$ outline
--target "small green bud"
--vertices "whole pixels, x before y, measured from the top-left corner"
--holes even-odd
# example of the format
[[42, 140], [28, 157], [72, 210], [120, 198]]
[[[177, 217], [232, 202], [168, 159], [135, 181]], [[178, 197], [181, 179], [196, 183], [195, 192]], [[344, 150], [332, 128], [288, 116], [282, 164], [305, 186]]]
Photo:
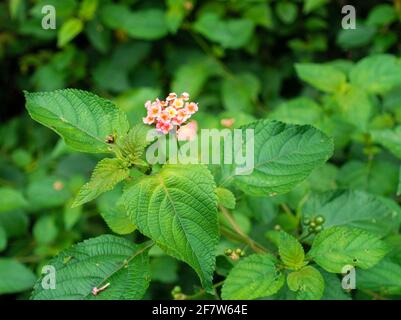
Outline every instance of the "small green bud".
[[244, 253], [246, 252], [242, 250], [240, 254], [241, 257], [243, 257], [247, 254]]
[[277, 225], [274, 226], [275, 231], [280, 231], [281, 230], [281, 226], [277, 224]]
[[325, 222], [325, 218], [322, 216], [320, 215], [316, 217], [315, 220], [316, 224], [319, 225], [323, 224]]
[[242, 250], [239, 248], [238, 247], [235, 251], [235, 252], [237, 255], [241, 255]]
[[225, 249], [224, 252], [224, 253], [226, 256], [230, 256], [233, 252], [233, 250], [228, 248], [229, 249]]
[[311, 221], [309, 218], [307, 218], [303, 220], [303, 224], [305, 225], [309, 225]]
[[310, 222], [309, 226], [313, 228], [314, 228], [318, 225], [313, 221], [311, 222]]
[[324, 228], [320, 225], [316, 227], [315, 228], [315, 232], [317, 233], [322, 231], [323, 229]]
[[315, 228], [310, 226], [309, 228], [308, 226], [308, 232], [310, 233], [314, 233], [315, 232]]
[[171, 294], [174, 296], [182, 292], [182, 290], [180, 286], [176, 286], [172, 289]]

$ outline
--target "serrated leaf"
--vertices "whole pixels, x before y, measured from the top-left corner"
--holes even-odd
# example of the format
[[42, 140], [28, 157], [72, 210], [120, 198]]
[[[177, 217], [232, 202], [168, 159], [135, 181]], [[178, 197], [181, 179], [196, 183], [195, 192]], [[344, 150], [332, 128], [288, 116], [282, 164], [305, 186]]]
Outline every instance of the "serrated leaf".
[[319, 215], [324, 217], [325, 221], [322, 227], [327, 228], [335, 226], [345, 226], [363, 229], [379, 236], [383, 236], [387, 235], [397, 228], [397, 224], [400, 220], [399, 213], [384, 204], [379, 197], [370, 194], [363, 191], [354, 191], [350, 190], [342, 191], [335, 191], [312, 195], [307, 201], [302, 209], [302, 215], [304, 219], [312, 219]]
[[10, 211], [23, 208], [27, 206], [27, 202], [21, 192], [12, 188], [5, 187], [1, 187], [3, 188], [0, 188], [0, 212]]
[[215, 186], [211, 173], [203, 166], [197, 165], [166, 165], [157, 174], [144, 177], [126, 191], [122, 198], [132, 222], [142, 233], [155, 241], [166, 253], [187, 263], [198, 273], [203, 286], [208, 292], [212, 292], [212, 276], [215, 264], [215, 253], [219, 236], [217, 218]]
[[[153, 243], [135, 244], [128, 240], [110, 235], [103, 235], [82, 242], [62, 252], [55, 258], [47, 263], [54, 267], [56, 272], [56, 288], [51, 290], [45, 290], [42, 286], [43, 277], [36, 283], [31, 298], [35, 300], [87, 300], [91, 299], [106, 300], [133, 300], [142, 298], [149, 284], [150, 278], [148, 251]], [[108, 283], [108, 287], [96, 295], [91, 294], [93, 289], [102, 287]]]
[[361, 229], [342, 226], [336, 226], [324, 230], [318, 234], [314, 241], [311, 249], [308, 253], [308, 257], [314, 260], [321, 267], [330, 272], [337, 273], [341, 273], [344, 266], [350, 265], [364, 269], [369, 269], [378, 263], [389, 251], [389, 247], [375, 235]]
[[379, 55], [373, 55], [365, 58], [358, 62], [350, 72], [350, 79], [351, 83], [364, 89], [371, 93], [378, 94], [383, 94], [389, 91], [393, 88], [401, 84], [401, 61], [394, 56], [387, 54], [381, 54]]
[[120, 200], [122, 193], [121, 188], [115, 188], [114, 190], [106, 193], [100, 196], [97, 201], [98, 208], [101, 215], [111, 230], [116, 233], [123, 235], [128, 234], [133, 232], [136, 228], [131, 222], [123, 205], [119, 200]]
[[305, 256], [304, 251], [302, 246], [297, 239], [286, 232], [282, 231], [279, 236], [278, 245], [279, 254], [281, 259], [285, 264], [285, 265], [291, 269], [297, 270], [304, 266], [305, 262], [304, 260]]
[[137, 124], [132, 127], [129, 131], [127, 135], [123, 138], [121, 146], [122, 148], [122, 152], [130, 156], [130, 160], [134, 161], [139, 159], [144, 153], [146, 147], [153, 141], [151, 140], [147, 141], [147, 136], [150, 129], [149, 126], [145, 126], [144, 124]]
[[311, 266], [306, 266], [300, 270], [290, 273], [287, 277], [287, 283], [290, 290], [295, 291], [297, 300], [318, 300], [322, 298], [325, 284], [322, 276], [318, 270]]
[[303, 63], [305, 64], [296, 64], [295, 68], [299, 78], [310, 84], [312, 86], [325, 92], [335, 92], [341, 88], [346, 82], [346, 75], [338, 69], [332, 66], [328, 65], [321, 64]]
[[218, 204], [221, 205], [226, 208], [230, 209], [234, 209], [236, 204], [236, 200], [234, 194], [229, 190], [225, 188], [219, 187], [217, 188], [216, 189], [216, 193], [218, 201]]
[[125, 135], [129, 128], [129, 124], [126, 115], [115, 106], [112, 102], [85, 91], [73, 89], [67, 89], [48, 92], [29, 93], [25, 91], [26, 107], [32, 118], [42, 124], [53, 130], [65, 139], [66, 144], [77, 151], [95, 153], [110, 153], [110, 145], [106, 142], [106, 138], [110, 135], [115, 135], [117, 139]]
[[222, 299], [227, 300], [238, 300], [242, 299], [247, 300], [260, 298], [270, 296], [276, 293], [283, 285], [285, 281], [285, 278], [283, 273], [276, 268], [276, 259], [270, 255], [258, 255], [254, 254], [239, 261], [230, 272], [225, 281], [222, 290]]
[[118, 183], [122, 181], [128, 177], [130, 172], [123, 160], [115, 158], [105, 158], [98, 163], [95, 168], [92, 174], [90, 181], [81, 188], [72, 205], [74, 207], [81, 205], [90, 201], [96, 198], [101, 194], [105, 192], [113, 189]]
[[[254, 168], [252, 173], [247, 175], [235, 175], [235, 170], [232, 174], [235, 184], [244, 192], [251, 195], [261, 195], [285, 193], [289, 191], [299, 183], [308, 177], [312, 170], [321, 165], [332, 155], [333, 149], [333, 141], [320, 131], [310, 126], [290, 125], [275, 121], [265, 120], [260, 120], [240, 128], [243, 129], [243, 148], [245, 149], [247, 143], [253, 143], [246, 140], [246, 129], [254, 129]], [[233, 170], [237, 169], [235, 164]]]
[[24, 265], [13, 259], [7, 258], [0, 258], [0, 294], [7, 294], [16, 293], [20, 292], [25, 291], [33, 287], [36, 277], [33, 272]]

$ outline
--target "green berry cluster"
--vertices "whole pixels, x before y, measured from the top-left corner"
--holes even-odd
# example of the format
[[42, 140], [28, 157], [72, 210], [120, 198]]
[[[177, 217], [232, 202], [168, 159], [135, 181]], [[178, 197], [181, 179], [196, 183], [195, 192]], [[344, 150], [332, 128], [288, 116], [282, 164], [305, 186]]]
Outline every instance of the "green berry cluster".
[[227, 248], [226, 250], [225, 248], [224, 254], [229, 257], [233, 260], [237, 260], [241, 257], [243, 257], [245, 256], [245, 252], [242, 249], [238, 248], [234, 249], [234, 250]]
[[185, 300], [187, 296], [183, 293], [182, 294], [182, 290], [180, 286], [176, 286], [172, 289], [171, 294], [174, 300]]
[[322, 231], [323, 229], [323, 225], [325, 221], [325, 219], [323, 216], [319, 215], [310, 219], [308, 218], [304, 219], [303, 224], [308, 227], [307, 229], [309, 233], [318, 233]]

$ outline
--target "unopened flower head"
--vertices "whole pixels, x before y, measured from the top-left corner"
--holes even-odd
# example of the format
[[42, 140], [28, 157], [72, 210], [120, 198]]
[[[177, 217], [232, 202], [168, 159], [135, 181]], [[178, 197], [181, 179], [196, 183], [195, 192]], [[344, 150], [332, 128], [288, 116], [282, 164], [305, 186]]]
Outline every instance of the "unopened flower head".
[[173, 92], [168, 95], [165, 100], [161, 100], [157, 99], [153, 102], [149, 100], [145, 102], [145, 107], [147, 110], [147, 116], [143, 118], [143, 122], [150, 125], [155, 124], [158, 131], [164, 134], [168, 134], [175, 127], [179, 127], [184, 124], [190, 119], [192, 115], [198, 111], [198, 104], [194, 102], [189, 102], [189, 94], [185, 92], [179, 96]]

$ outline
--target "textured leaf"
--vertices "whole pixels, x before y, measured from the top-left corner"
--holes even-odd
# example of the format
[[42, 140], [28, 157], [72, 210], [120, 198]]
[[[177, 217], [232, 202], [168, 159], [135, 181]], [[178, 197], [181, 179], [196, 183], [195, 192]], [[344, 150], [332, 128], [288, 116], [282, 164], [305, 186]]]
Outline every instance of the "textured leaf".
[[285, 278], [283, 273], [277, 270], [275, 263], [276, 263], [276, 259], [270, 255], [252, 255], [243, 259], [242, 259], [236, 264], [227, 277], [222, 289], [222, 298], [225, 300], [238, 300], [242, 299], [247, 300], [260, 298], [270, 296], [276, 293], [283, 285], [285, 281]]
[[[48, 263], [56, 269], [56, 289], [46, 290], [42, 287], [42, 277], [36, 284], [31, 298], [35, 300], [75, 300], [90, 299], [113, 300], [133, 300], [142, 298], [149, 284], [150, 277], [148, 253], [151, 243], [135, 244], [125, 239], [110, 235], [105, 235], [90, 239], [80, 243], [64, 251]], [[108, 287], [96, 295], [91, 294], [94, 287], [100, 288], [109, 283]]]
[[344, 266], [349, 265], [359, 267], [362, 269], [367, 269], [372, 267], [376, 264], [388, 253], [389, 249], [387, 245], [376, 236], [361, 229], [341, 226], [337, 226], [322, 231], [315, 239], [311, 249], [308, 253], [308, 257], [312, 258], [316, 263], [329, 272], [337, 273], [341, 273]]
[[401, 126], [397, 126], [397, 127], [393, 129], [375, 130], [371, 132], [373, 141], [383, 146], [400, 159], [401, 159]]
[[364, 229], [379, 236], [383, 236], [387, 235], [395, 229], [398, 229], [397, 224], [400, 220], [399, 213], [391, 209], [382, 202], [379, 197], [372, 195], [362, 191], [335, 191], [320, 194], [316, 194], [310, 197], [305, 204], [302, 210], [303, 217], [307, 219], [311, 219], [319, 215], [323, 216], [325, 220], [323, 227], [328, 228], [334, 226], [346, 226]]
[[301, 270], [290, 273], [287, 277], [287, 283], [290, 290], [295, 291], [297, 300], [318, 300], [322, 298], [324, 290], [324, 280], [322, 276], [318, 270], [311, 266], [304, 266]]
[[96, 198], [101, 194], [114, 188], [117, 184], [125, 179], [129, 176], [129, 170], [126, 165], [122, 160], [115, 158], [105, 158], [98, 163], [95, 168], [92, 174], [90, 181], [83, 186], [80, 190], [73, 203], [72, 207], [78, 206], [88, 202]]
[[218, 187], [220, 188], [216, 188], [216, 192], [218, 200], [218, 203], [224, 207], [230, 209], [234, 209], [236, 204], [236, 200], [234, 194], [229, 190], [224, 188]]
[[8, 294], [21, 292], [32, 288], [35, 282], [36, 278], [33, 272], [24, 265], [20, 263], [15, 260], [7, 258], [0, 258], [0, 294]]
[[132, 223], [129, 218], [127, 212], [124, 207], [119, 201], [121, 197], [122, 193], [121, 188], [115, 188], [114, 190], [106, 193], [100, 196], [97, 201], [99, 211], [101, 215], [111, 230], [116, 233], [121, 235], [132, 233], [136, 228]]
[[382, 94], [401, 84], [401, 61], [392, 55], [384, 54], [380, 55], [376, 55], [370, 56], [359, 61], [351, 71], [350, 76], [351, 83], [364, 89], [371, 93]]
[[[240, 128], [244, 130], [245, 135], [245, 129], [254, 129], [254, 169], [252, 173], [248, 175], [235, 175], [235, 170], [232, 174], [236, 185], [243, 191], [251, 195], [262, 195], [288, 192], [299, 183], [308, 177], [312, 170], [321, 165], [330, 157], [333, 151], [333, 141], [320, 131], [310, 126], [288, 125], [277, 121], [261, 120]], [[244, 136], [243, 142], [247, 140]]]
[[33, 119], [50, 128], [63, 137], [67, 145], [78, 151], [94, 153], [108, 153], [110, 145], [106, 142], [106, 138], [110, 135], [115, 135], [117, 139], [127, 133], [129, 126], [128, 121], [125, 114], [121, 111], [111, 102], [88, 92], [74, 89], [66, 89], [51, 92], [25, 93], [26, 103], [26, 107]]
[[285, 232], [281, 231], [278, 243], [279, 254], [281, 259], [285, 264], [287, 266], [291, 269], [297, 270], [304, 266], [305, 264], [304, 260], [305, 256], [304, 251], [302, 246], [297, 239]]
[[123, 139], [122, 144], [122, 149], [123, 153], [129, 155], [131, 161], [138, 160], [144, 153], [146, 147], [153, 141], [147, 141], [147, 135], [150, 129], [149, 126], [145, 126], [144, 124], [137, 124], [131, 128], [127, 135]]
[[296, 64], [296, 70], [299, 77], [303, 80], [316, 88], [321, 90], [325, 92], [335, 92], [340, 89], [342, 85], [346, 84], [346, 78], [345, 74], [338, 69], [332, 66], [320, 64], [304, 63], [306, 64]]
[[0, 212], [10, 211], [23, 208], [27, 206], [27, 203], [22, 193], [17, 190], [10, 188], [6, 187], [2, 187], [1, 189], [0, 187]]
[[122, 200], [134, 225], [145, 235], [153, 239], [166, 253], [186, 262], [197, 272], [205, 289], [212, 292], [212, 276], [215, 264], [215, 252], [219, 236], [218, 231], [215, 188], [213, 178], [208, 170], [204, 166], [192, 165], [165, 165], [162, 170], [155, 175], [145, 177], [141, 179], [124, 193]]

